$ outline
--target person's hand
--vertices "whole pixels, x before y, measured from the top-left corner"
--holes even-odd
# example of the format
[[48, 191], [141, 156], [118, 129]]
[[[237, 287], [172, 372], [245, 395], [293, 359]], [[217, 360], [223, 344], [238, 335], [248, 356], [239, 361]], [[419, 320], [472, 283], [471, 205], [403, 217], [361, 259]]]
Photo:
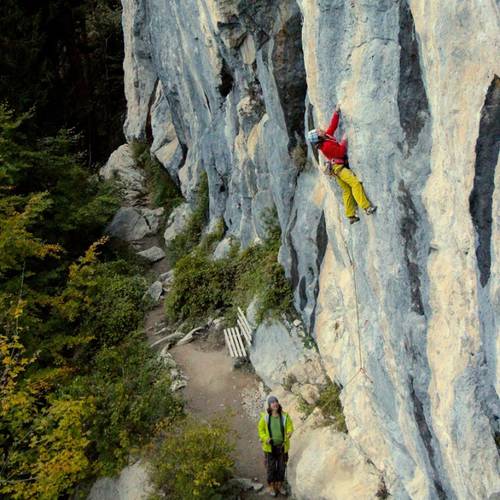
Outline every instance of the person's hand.
[[269, 439], [265, 442], [268, 444], [271, 444], [271, 439]]
[[340, 103], [338, 102], [336, 106], [335, 111], [338, 113], [342, 112], [341, 111]]

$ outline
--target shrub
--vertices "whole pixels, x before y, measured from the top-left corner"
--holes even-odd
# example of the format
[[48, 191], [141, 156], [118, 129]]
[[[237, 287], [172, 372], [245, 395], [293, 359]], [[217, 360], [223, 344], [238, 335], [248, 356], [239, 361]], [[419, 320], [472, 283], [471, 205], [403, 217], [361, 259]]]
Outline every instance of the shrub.
[[341, 387], [337, 384], [333, 382], [329, 382], [320, 392], [320, 396], [316, 404], [321, 411], [328, 424], [334, 426], [337, 431], [347, 433], [347, 429], [342, 404], [340, 400]]
[[182, 404], [169, 389], [171, 383], [168, 371], [156, 357], [142, 337], [142, 334], [138, 333], [130, 336], [119, 345], [104, 348], [97, 353], [87, 375], [75, 377], [70, 387], [65, 391], [74, 398], [90, 398], [94, 409], [87, 423], [91, 442], [90, 455], [92, 459], [94, 473], [101, 475], [113, 475], [126, 464], [130, 452], [148, 442], [157, 422], [166, 417], [172, 419], [182, 414]]
[[147, 144], [135, 141], [130, 144], [132, 155], [139, 166], [145, 170], [148, 190], [151, 195], [152, 202], [155, 206], [164, 208], [167, 217], [176, 206], [183, 202], [183, 198], [179, 189], [168, 173], [156, 158], [151, 155], [150, 149]]
[[69, 322], [78, 333], [79, 337], [90, 337], [94, 339], [94, 346], [98, 347], [119, 342], [142, 321], [147, 303], [143, 298], [147, 283], [144, 277], [136, 273], [137, 269], [122, 260], [103, 262], [97, 262], [97, 248], [108, 240], [102, 239], [92, 245], [78, 262], [70, 265], [69, 278], [66, 288], [57, 302], [60, 317], [52, 321]]
[[285, 276], [284, 271], [277, 259], [280, 241], [279, 236], [279, 226], [269, 225], [268, 238], [261, 244], [256, 244], [240, 252], [235, 244], [227, 257], [216, 261], [211, 258], [202, 244], [180, 259], [175, 266], [174, 281], [165, 303], [167, 316], [172, 321], [182, 321], [189, 318], [193, 324], [206, 318], [218, 310], [224, 313], [229, 320], [236, 320], [237, 305], [245, 309], [254, 297], [258, 298], [259, 305], [257, 313], [257, 321], [259, 322], [270, 316], [276, 316], [282, 313], [293, 314], [293, 295], [290, 283]]
[[207, 499], [216, 494], [220, 486], [231, 477], [234, 463], [230, 455], [234, 448], [234, 443], [228, 438], [232, 432], [222, 420], [209, 423], [199, 423], [187, 418], [182, 424], [168, 430], [161, 441], [153, 450], [151, 465], [151, 477], [154, 485], [159, 493], [171, 498], [182, 500], [190, 500], [194, 498]]
[[175, 268], [174, 282], [165, 302], [167, 316], [172, 321], [188, 319], [193, 322], [205, 318], [219, 308], [227, 308], [230, 303], [230, 296], [234, 281], [234, 274], [231, 266], [225, 266], [225, 259], [219, 261], [211, 260], [208, 255], [200, 249], [196, 249], [178, 261]]
[[200, 242], [204, 226], [208, 220], [209, 202], [208, 177], [203, 173], [198, 188], [197, 203], [195, 208], [189, 219], [185, 229], [174, 238], [167, 248], [167, 254], [171, 264], [175, 264], [177, 260], [186, 255]]

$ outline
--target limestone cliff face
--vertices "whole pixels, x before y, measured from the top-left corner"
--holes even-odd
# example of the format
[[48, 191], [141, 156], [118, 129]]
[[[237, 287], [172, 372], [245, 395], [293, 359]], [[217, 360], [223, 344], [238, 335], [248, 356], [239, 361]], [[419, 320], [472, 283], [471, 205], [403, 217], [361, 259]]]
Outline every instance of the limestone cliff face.
[[[342, 398], [351, 442], [362, 465], [351, 473], [360, 475], [367, 460], [380, 472], [394, 498], [489, 498], [500, 491], [499, 459], [493, 436], [500, 431], [499, 422], [500, 230], [499, 204], [500, 82], [499, 11], [494, 1], [359, 0], [122, 0], [125, 47], [125, 85], [128, 107], [125, 133], [128, 141], [146, 139], [189, 201], [194, 199], [201, 171], [209, 175], [211, 223], [223, 217], [229, 235], [236, 235], [245, 246], [263, 236], [262, 214], [275, 205], [284, 235], [280, 258], [294, 286], [296, 306], [315, 340], [328, 375], [344, 387]], [[351, 227], [343, 216], [340, 191], [334, 180], [323, 175], [311, 150], [305, 167], [294, 162], [292, 150], [303, 142], [304, 130], [327, 123], [336, 102], [342, 102], [342, 126], [349, 136], [349, 161], [379, 211]], [[298, 498], [350, 498], [363, 478], [343, 479], [343, 497], [322, 477], [322, 490], [314, 493], [302, 487], [313, 450], [303, 445], [292, 456], [291, 481]], [[338, 463], [340, 447], [321, 445], [322, 460]]]

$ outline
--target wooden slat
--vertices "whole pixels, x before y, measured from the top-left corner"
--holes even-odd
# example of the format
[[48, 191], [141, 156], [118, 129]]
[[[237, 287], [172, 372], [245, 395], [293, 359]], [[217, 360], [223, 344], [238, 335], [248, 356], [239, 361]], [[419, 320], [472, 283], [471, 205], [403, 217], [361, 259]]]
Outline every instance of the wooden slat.
[[241, 309], [242, 308], [238, 307], [238, 314], [240, 318], [241, 322], [243, 326], [243, 329], [248, 336], [249, 337], [250, 345], [252, 340], [253, 335], [253, 331], [245, 315]]
[[225, 341], [225, 343], [229, 351], [230, 356], [233, 357], [232, 354], [229, 344], [227, 333], [226, 329], [223, 330]]
[[238, 312], [242, 320], [246, 327], [247, 331], [251, 333], [252, 331], [252, 329], [245, 315], [241, 309], [242, 308], [238, 307]]
[[237, 322], [240, 328], [240, 330], [248, 345], [249, 347], [251, 344], [251, 338], [247, 331], [246, 330], [243, 323], [239, 318], [237, 321]]
[[237, 346], [232, 329], [233, 328], [229, 328], [228, 331], [229, 339], [233, 348], [235, 355], [234, 357], [240, 357], [239, 347]]
[[239, 333], [235, 328], [231, 328], [231, 331], [233, 336], [233, 340], [236, 346], [238, 353], [239, 357], [245, 357], [245, 354], [242, 352], [239, 341]]
[[233, 351], [232, 345], [231, 344], [229, 340], [229, 334], [227, 329], [224, 329], [224, 335], [226, 343], [227, 346], [231, 357], [236, 357]]
[[244, 345], [240, 330], [237, 328], [235, 328], [235, 335], [240, 347], [240, 351], [242, 352], [243, 357], [246, 357], [247, 355]]

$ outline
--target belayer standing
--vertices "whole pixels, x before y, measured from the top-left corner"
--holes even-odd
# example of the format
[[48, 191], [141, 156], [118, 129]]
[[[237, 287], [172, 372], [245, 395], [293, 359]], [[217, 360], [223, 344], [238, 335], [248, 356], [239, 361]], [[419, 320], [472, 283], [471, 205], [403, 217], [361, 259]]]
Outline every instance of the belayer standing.
[[343, 199], [346, 215], [351, 224], [359, 221], [357, 214], [357, 206], [361, 207], [368, 216], [375, 212], [377, 207], [372, 205], [365, 193], [362, 184], [348, 166], [347, 155], [347, 142], [345, 134], [340, 142], [335, 139], [334, 134], [337, 128], [339, 121], [340, 106], [337, 105], [332, 117], [329, 127], [326, 131], [320, 128], [308, 131], [308, 139], [312, 146], [321, 151], [328, 161], [326, 174], [335, 176], [335, 177], [343, 192]]
[[293, 431], [293, 424], [289, 415], [283, 411], [278, 399], [274, 396], [268, 397], [268, 407], [266, 413], [262, 413], [258, 424], [258, 432], [264, 453], [267, 473], [267, 479], [270, 495], [275, 497], [279, 494], [286, 496], [286, 492], [283, 487], [290, 443], [290, 438]]

